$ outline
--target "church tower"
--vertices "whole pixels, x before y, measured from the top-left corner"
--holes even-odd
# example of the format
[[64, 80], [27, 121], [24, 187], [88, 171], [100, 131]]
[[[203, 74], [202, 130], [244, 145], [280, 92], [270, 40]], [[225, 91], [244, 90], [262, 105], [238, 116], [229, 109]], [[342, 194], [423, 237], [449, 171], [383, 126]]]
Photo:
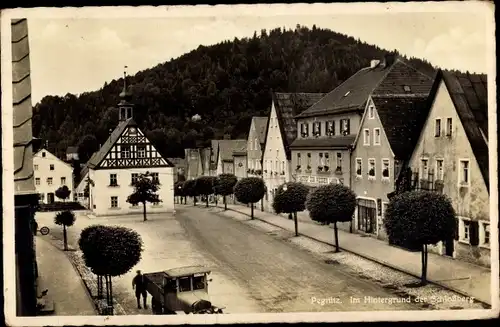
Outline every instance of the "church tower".
[[[131, 103], [131, 99], [132, 95], [131, 94], [128, 90], [126, 79], [127, 75], [126, 76], [126, 71], [124, 71], [123, 88], [122, 92], [119, 95], [121, 99], [118, 105], [119, 111], [119, 122], [122, 122], [128, 120], [129, 118], [133, 118], [133, 104]], [[126, 70], [127, 66], [125, 66]]]

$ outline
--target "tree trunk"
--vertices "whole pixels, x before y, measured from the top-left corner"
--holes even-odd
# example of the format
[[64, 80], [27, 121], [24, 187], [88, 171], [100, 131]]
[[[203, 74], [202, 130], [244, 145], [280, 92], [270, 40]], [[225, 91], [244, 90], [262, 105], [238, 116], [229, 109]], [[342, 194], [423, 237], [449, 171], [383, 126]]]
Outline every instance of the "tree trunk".
[[293, 217], [292, 213], [289, 213], [288, 215], [288, 219], [291, 219], [289, 220], [293, 219]]
[[99, 275], [97, 277], [97, 297], [98, 299], [102, 299], [103, 297], [103, 284], [102, 277], [103, 276]]
[[223, 197], [224, 207], [226, 211], [227, 209], [227, 202], [226, 195], [224, 195]]
[[337, 222], [334, 222], [334, 226], [335, 242], [335, 253], [336, 253], [340, 252], [339, 248], [338, 235]]
[[110, 313], [108, 314], [113, 315], [114, 313], [113, 296], [112, 280], [112, 276], [109, 276], [109, 287], [110, 301], [109, 305], [110, 307]]
[[143, 202], [143, 221], [147, 221], [146, 212], [146, 202]]
[[194, 206], [196, 206], [197, 199], [195, 195], [193, 198]]
[[206, 198], [206, 206], [208, 209], [209, 205], [209, 195], [207, 195]]
[[351, 219], [350, 223], [349, 232], [352, 233], [353, 231], [353, 220]]
[[219, 206], [218, 205], [218, 195], [214, 195], [215, 201], [215, 207]]
[[423, 286], [427, 284], [427, 245], [423, 243], [422, 248], [421, 259], [422, 265], [421, 284]]
[[263, 199], [261, 199], [261, 211], [264, 212], [264, 208]]
[[294, 220], [295, 232], [295, 236], [299, 236], [298, 231], [298, 223], [297, 212], [294, 212]]
[[251, 219], [254, 219], [254, 203], [251, 203]]
[[67, 241], [67, 236], [66, 227], [67, 226], [63, 225], [63, 237], [64, 247], [64, 251], [67, 251], [68, 250]]

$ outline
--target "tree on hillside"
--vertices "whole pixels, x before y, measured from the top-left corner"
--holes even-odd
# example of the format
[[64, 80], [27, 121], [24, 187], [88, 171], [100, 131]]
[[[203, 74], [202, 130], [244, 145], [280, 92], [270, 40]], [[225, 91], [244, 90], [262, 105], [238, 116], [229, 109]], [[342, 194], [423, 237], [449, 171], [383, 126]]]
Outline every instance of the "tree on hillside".
[[245, 204], [251, 204], [251, 219], [255, 218], [254, 217], [254, 204], [259, 201], [264, 197], [266, 190], [265, 183], [261, 178], [255, 177], [247, 177], [239, 180], [234, 187], [234, 193], [237, 200], [238, 201]]
[[56, 198], [57, 197], [65, 201], [70, 197], [71, 192], [67, 186], [65, 185], [64, 185], [60, 187], [55, 191]]
[[63, 235], [64, 251], [68, 251], [67, 238], [67, 232], [66, 228], [71, 226], [75, 223], [76, 218], [73, 212], [71, 211], [64, 211], [57, 213], [54, 219], [55, 224], [63, 226]]
[[301, 183], [295, 182], [289, 182], [279, 186], [279, 187], [273, 201], [273, 208], [277, 214], [281, 213], [285, 213], [292, 214], [294, 218], [295, 230], [295, 235], [298, 236], [298, 225], [297, 212], [304, 211], [305, 209], [305, 203], [309, 192], [309, 188], [305, 185]]
[[215, 182], [215, 186], [214, 189], [216, 195], [222, 195], [225, 208], [226, 211], [227, 209], [227, 199], [226, 197], [234, 193], [234, 187], [238, 181], [238, 180], [234, 174], [220, 174], [217, 178]]
[[133, 184], [134, 192], [127, 197], [127, 202], [134, 205], [141, 203], [143, 204], [143, 221], [147, 221], [146, 212], [146, 203], [159, 203], [163, 201], [159, 197], [157, 193], [159, 189], [159, 183], [153, 180], [149, 174], [145, 173], [138, 176], [137, 181]]
[[177, 202], [181, 204], [183, 203], [183, 198], [185, 197], [184, 190], [184, 183], [183, 181], [179, 181], [175, 183], [174, 188], [174, 195], [177, 199]]
[[184, 182], [184, 187], [183, 189], [185, 196], [192, 197], [194, 206], [196, 206], [197, 198], [198, 194], [197, 193], [196, 184], [196, 180], [192, 179]]
[[391, 198], [386, 210], [384, 220], [384, 226], [390, 241], [409, 242], [409, 243], [419, 245], [421, 249], [421, 260], [422, 266], [421, 281], [420, 285], [426, 285], [427, 281], [427, 267], [428, 257], [427, 246], [430, 244], [436, 244], [441, 241], [447, 241], [453, 238], [456, 229], [455, 218], [456, 214], [450, 200], [446, 195], [435, 192], [423, 191], [413, 191], [398, 194]]
[[136, 231], [120, 226], [104, 226], [90, 226], [82, 230], [79, 241], [79, 247], [83, 254], [83, 258], [86, 266], [90, 268], [92, 272], [98, 276], [104, 276], [106, 287], [106, 298], [109, 310], [108, 315], [113, 315], [113, 309], [112, 277], [120, 276], [128, 272], [140, 261], [143, 248], [143, 243], [141, 237]]
[[337, 222], [349, 222], [353, 217], [356, 204], [356, 196], [352, 190], [341, 184], [328, 184], [315, 188], [308, 194], [306, 202], [306, 207], [312, 220], [324, 223], [334, 223], [335, 245], [335, 252], [340, 252], [339, 247]]
[[99, 143], [94, 135], [85, 135], [81, 140], [78, 145], [78, 152], [79, 158], [82, 162], [86, 162], [89, 160], [93, 153], [99, 150]]
[[209, 195], [214, 194], [214, 187], [216, 183], [216, 177], [212, 176], [201, 176], [196, 179], [196, 186], [197, 194], [201, 195], [206, 197], [206, 207], [210, 206], [209, 205]]

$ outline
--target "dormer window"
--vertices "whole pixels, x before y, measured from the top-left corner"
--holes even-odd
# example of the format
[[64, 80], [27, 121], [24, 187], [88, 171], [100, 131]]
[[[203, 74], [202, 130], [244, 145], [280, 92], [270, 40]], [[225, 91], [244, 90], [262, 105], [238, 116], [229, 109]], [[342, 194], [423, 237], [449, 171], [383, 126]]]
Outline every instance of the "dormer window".
[[46, 153], [44, 152], [42, 152], [42, 157], [46, 157]]
[[411, 90], [410, 86], [406, 85], [405, 84], [403, 88], [405, 92], [411, 92]]
[[370, 105], [368, 109], [368, 115], [369, 119], [374, 119], [374, 106], [372, 105]]
[[340, 121], [341, 131], [342, 135], [349, 135], [350, 133], [350, 120], [348, 119], [343, 119]]
[[347, 97], [350, 93], [350, 91], [347, 91], [344, 96], [345, 97]]

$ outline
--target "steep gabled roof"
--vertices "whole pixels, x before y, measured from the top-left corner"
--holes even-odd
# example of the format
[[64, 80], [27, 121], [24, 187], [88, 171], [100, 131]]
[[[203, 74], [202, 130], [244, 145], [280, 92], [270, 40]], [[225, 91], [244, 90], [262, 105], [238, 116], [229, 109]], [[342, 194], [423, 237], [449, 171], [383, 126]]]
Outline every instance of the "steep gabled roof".
[[[291, 155], [289, 147], [296, 138], [297, 136], [297, 125], [294, 117], [302, 112], [312, 105], [319, 101], [324, 95], [324, 93], [273, 93], [272, 98], [274, 105], [283, 142], [287, 158], [289, 161], [291, 159]], [[269, 128], [269, 119], [266, 129], [266, 136]]]
[[[295, 118], [302, 118], [356, 111], [364, 111], [365, 105], [368, 98], [372, 94], [389, 96], [406, 95], [409, 93], [419, 96], [423, 96], [428, 94], [434, 79], [419, 71], [410, 65], [406, 63], [404, 59], [396, 57], [391, 65], [389, 61], [384, 60], [373, 68], [363, 68], [357, 72], [341, 84], [315, 104], [299, 115]], [[405, 90], [404, 85], [411, 87], [409, 92]]]
[[487, 188], [489, 191], [489, 164], [488, 141], [488, 123], [487, 90], [487, 76], [483, 74], [455, 73], [447, 71], [443, 71], [442, 77], [465, 131], [465, 132], [477, 161]]
[[236, 148], [236, 150], [241, 150], [246, 151], [246, 148], [247, 140], [237, 139], [239, 140], [219, 140], [218, 144], [218, 148], [219, 154], [221, 161], [232, 161], [233, 159], [233, 152]]
[[429, 112], [430, 106], [429, 97], [385, 96], [373, 96], [372, 99], [386, 136], [393, 152], [396, 160], [401, 160], [405, 161], [409, 159], [417, 142]]
[[258, 136], [260, 144], [264, 144], [266, 139], [266, 132], [268, 117], [253, 117], [252, 119], [255, 127], [256, 133]]
[[72, 169], [72, 165], [63, 160], [58, 157], [49, 151], [44, 147], [43, 147], [34, 154], [33, 153], [33, 158], [36, 157], [38, 157], [39, 153], [43, 152], [41, 151], [48, 153], [49, 155], [62, 163]]

